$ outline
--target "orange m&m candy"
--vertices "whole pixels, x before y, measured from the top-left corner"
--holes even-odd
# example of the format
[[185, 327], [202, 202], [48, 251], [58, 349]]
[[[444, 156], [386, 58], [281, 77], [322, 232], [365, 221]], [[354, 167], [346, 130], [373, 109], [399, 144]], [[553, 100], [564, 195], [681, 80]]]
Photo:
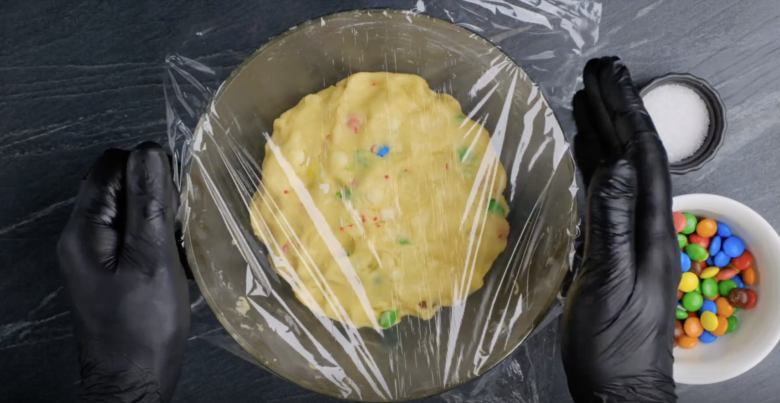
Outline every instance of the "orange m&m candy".
[[696, 229], [696, 233], [700, 236], [706, 238], [711, 238], [716, 234], [717, 230], [717, 224], [714, 220], [710, 219], [705, 219], [698, 222]]
[[711, 334], [715, 336], [721, 336], [725, 334], [728, 328], [728, 320], [719, 314], [717, 317], [718, 319], [718, 325], [715, 330], [711, 331]]
[[691, 337], [695, 337], [697, 338], [702, 335], [704, 330], [698, 317], [689, 317], [685, 322], [683, 327], [686, 335]]
[[741, 273], [744, 283], [748, 286], [752, 286], [756, 284], [757, 280], [756, 271], [752, 268], [748, 268]]
[[677, 340], [678, 342], [679, 347], [683, 348], [684, 349], [691, 349], [698, 345], [699, 341], [700, 340], [696, 337], [691, 337], [686, 335], [681, 337]]
[[726, 297], [720, 297], [715, 300], [717, 309], [718, 315], [727, 318], [731, 317], [734, 313], [734, 308]]

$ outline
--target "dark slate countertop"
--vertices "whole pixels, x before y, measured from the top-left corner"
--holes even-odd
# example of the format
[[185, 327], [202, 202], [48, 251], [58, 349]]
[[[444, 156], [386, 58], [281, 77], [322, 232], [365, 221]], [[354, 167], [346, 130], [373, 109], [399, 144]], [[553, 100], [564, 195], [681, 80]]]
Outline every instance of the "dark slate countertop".
[[[341, 10], [365, 7], [414, 8], [416, 0], [324, 2], [315, 0], [201, 1], [165, 0], [157, 2], [37, 1], [6, 1], [0, 9], [0, 219], [0, 401], [72, 401], [79, 381], [77, 354], [57, 268], [55, 245], [77, 190], [76, 185], [92, 161], [107, 147], [129, 147], [143, 140], [165, 140], [166, 126], [162, 78], [164, 57], [195, 30], [212, 26], [228, 27], [218, 34], [235, 40], [215, 51], [207, 48], [189, 57], [208, 59], [209, 65], [228, 73], [260, 44], [242, 42], [241, 33], [231, 31], [226, 21], [236, 21], [255, 30], [255, 37], [271, 37], [308, 19]], [[723, 195], [744, 202], [761, 214], [776, 228], [780, 228], [780, 182], [776, 178], [780, 162], [780, 53], [776, 35], [780, 32], [780, 8], [774, 0], [736, 1], [604, 0], [597, 46], [587, 49], [578, 64], [593, 56], [616, 54], [625, 59], [638, 83], [669, 72], [688, 72], [708, 80], [720, 92], [728, 109], [729, 133], [717, 157], [699, 171], [674, 178], [674, 194], [705, 192]], [[256, 366], [225, 334], [193, 285], [193, 325], [181, 381], [174, 400], [182, 402], [255, 402], [259, 401], [336, 402], [293, 385]], [[530, 338], [513, 357], [478, 381], [429, 401], [464, 402], [570, 402], [560, 361], [557, 322]], [[776, 349], [765, 361], [743, 376], [713, 386], [677, 386], [681, 402], [775, 401], [780, 385], [773, 380], [780, 369], [780, 350]], [[560, 108], [557, 115], [567, 120], [568, 112]]]

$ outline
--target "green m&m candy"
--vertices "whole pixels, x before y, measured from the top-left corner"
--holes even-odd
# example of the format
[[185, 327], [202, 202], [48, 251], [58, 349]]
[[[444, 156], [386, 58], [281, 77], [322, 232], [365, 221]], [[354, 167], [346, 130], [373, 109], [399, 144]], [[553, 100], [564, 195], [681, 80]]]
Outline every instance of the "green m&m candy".
[[680, 248], [682, 249], [686, 247], [688, 243], [688, 240], [686, 236], [682, 234], [677, 234], [678, 242]]
[[718, 284], [720, 295], [724, 297], [728, 297], [731, 290], [732, 290], [739, 287], [738, 286], [736, 282], [732, 280], [726, 280], [722, 281]]
[[458, 154], [458, 160], [462, 163], [466, 161], [466, 159], [468, 152], [468, 147], [463, 147], [459, 149]]
[[688, 318], [688, 314], [687, 314], [686, 310], [682, 309], [679, 307], [677, 307], [676, 312], [676, 319], [684, 321], [685, 320]]
[[495, 214], [499, 214], [503, 216], [506, 216], [506, 212], [502, 205], [494, 199], [490, 199], [488, 206], [488, 211]]
[[694, 215], [689, 213], [683, 213], [683, 215], [686, 219], [686, 224], [685, 228], [681, 231], [681, 233], [687, 235], [691, 234], [695, 232], [698, 221]]
[[718, 283], [712, 278], [707, 278], [701, 281], [701, 292], [705, 297], [712, 298], [718, 295], [719, 289]]
[[699, 310], [702, 306], [704, 301], [702, 295], [696, 292], [689, 292], [684, 295], [682, 301], [682, 305], [685, 310], [689, 312], [695, 312]]
[[705, 248], [700, 245], [696, 244], [690, 244], [685, 247], [686, 254], [692, 259], [690, 260], [694, 261], [701, 262], [706, 260], [709, 256], [708, 252]]
[[378, 321], [379, 325], [384, 329], [387, 329], [394, 325], [397, 319], [397, 311], [393, 310], [387, 310], [380, 313]]
[[725, 334], [728, 334], [732, 332], [736, 329], [738, 325], [738, 321], [736, 317], [732, 315], [732, 316], [727, 319], [728, 323], [728, 325], [727, 330]]
[[343, 195], [341, 191], [337, 191], [336, 193], [336, 197], [340, 199], [350, 200], [351, 198], [351, 191], [349, 188], [345, 188]]

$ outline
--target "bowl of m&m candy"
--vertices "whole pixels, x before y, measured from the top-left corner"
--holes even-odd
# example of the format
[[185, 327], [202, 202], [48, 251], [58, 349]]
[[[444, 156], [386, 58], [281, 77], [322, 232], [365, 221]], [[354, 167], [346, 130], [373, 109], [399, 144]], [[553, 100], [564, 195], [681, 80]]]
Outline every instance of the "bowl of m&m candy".
[[780, 272], [776, 266], [780, 259], [780, 238], [771, 225], [752, 209], [736, 201], [720, 196], [705, 194], [695, 194], [675, 197], [673, 207], [682, 271], [677, 296], [674, 359], [674, 380], [686, 384], [705, 384], [723, 381], [737, 376], [751, 369], [770, 353], [780, 338]]

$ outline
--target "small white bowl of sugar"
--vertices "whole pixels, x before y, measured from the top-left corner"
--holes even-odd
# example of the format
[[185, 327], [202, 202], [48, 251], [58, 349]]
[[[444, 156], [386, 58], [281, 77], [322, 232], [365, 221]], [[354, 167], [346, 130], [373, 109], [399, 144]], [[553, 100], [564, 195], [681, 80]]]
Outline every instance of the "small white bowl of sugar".
[[713, 158], [723, 142], [727, 126], [726, 117], [726, 109], [717, 91], [704, 80], [688, 74], [673, 73], [656, 78], [641, 89], [640, 94], [667, 152], [671, 173], [682, 174], [697, 170]]

